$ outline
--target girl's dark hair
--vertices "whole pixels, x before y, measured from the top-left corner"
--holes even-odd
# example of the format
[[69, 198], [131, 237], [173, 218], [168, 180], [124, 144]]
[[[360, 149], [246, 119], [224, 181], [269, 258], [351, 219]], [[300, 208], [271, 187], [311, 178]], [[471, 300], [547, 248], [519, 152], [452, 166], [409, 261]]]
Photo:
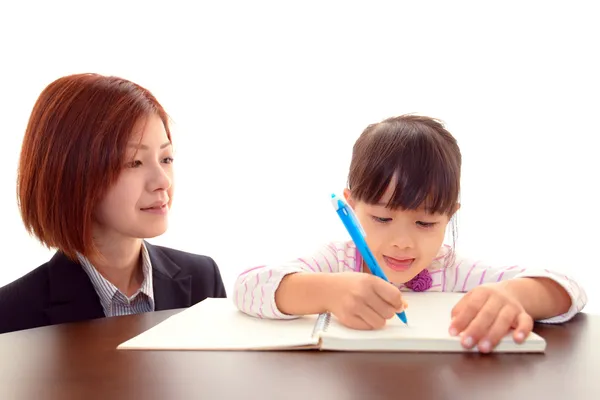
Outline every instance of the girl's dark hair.
[[459, 197], [461, 169], [461, 154], [455, 138], [446, 130], [441, 122], [429, 117], [413, 115], [401, 115], [368, 126], [363, 132], [354, 145], [348, 180], [348, 186], [354, 199], [369, 204], [378, 204], [393, 179], [395, 187], [393, 194], [386, 206], [393, 209], [415, 210], [423, 205], [431, 213], [444, 213], [450, 216], [454, 214]]

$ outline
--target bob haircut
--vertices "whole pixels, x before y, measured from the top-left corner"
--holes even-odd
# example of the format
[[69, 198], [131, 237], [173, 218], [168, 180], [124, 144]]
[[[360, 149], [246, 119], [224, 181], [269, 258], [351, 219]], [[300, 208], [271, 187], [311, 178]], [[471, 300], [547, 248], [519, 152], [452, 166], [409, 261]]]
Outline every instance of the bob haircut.
[[34, 106], [24, 135], [17, 174], [17, 201], [26, 230], [48, 248], [56, 248], [75, 261], [78, 253], [87, 257], [98, 255], [92, 234], [95, 209], [108, 190], [117, 180], [126, 161], [127, 145], [131, 138], [134, 127], [139, 120], [154, 114], [158, 115], [164, 124], [169, 140], [171, 140], [167, 114], [155, 97], [145, 88], [122, 78], [88, 73], [66, 76], [55, 80], [42, 91]]
[[363, 132], [354, 145], [348, 179], [348, 186], [354, 199], [370, 204], [378, 203], [390, 184], [394, 183], [394, 192], [386, 207], [392, 209], [415, 210], [423, 206], [429, 213], [443, 213], [451, 217], [455, 213], [460, 191], [461, 154], [455, 138], [446, 130], [441, 122], [430, 117], [411, 115], [401, 115], [368, 126]]

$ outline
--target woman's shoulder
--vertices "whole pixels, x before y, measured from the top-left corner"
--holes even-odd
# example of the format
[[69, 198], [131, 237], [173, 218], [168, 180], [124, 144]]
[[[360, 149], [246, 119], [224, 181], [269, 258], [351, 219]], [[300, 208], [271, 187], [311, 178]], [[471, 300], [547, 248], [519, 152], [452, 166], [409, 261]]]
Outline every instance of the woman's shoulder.
[[181, 269], [191, 273], [201, 271], [211, 270], [212, 271], [218, 271], [218, 267], [214, 259], [210, 256], [204, 254], [200, 254], [164, 246], [150, 244], [146, 243], [146, 247], [150, 256], [153, 266], [158, 263], [162, 267], [168, 268], [170, 264], [174, 264]]
[[153, 272], [162, 275], [162, 279], [166, 278], [174, 280], [190, 278], [193, 303], [200, 301], [207, 297], [226, 297], [226, 293], [219, 268], [213, 258], [207, 255], [200, 254], [173, 248], [145, 243], [146, 248], [150, 257]]
[[40, 293], [40, 290], [48, 284], [49, 276], [49, 266], [52, 261], [48, 261], [40, 265], [18, 278], [0, 288], [0, 304], [4, 304], [8, 297], [16, 295], [19, 297], [35, 292]]
[[74, 261], [68, 257], [62, 251], [56, 251], [51, 259], [36, 267], [17, 279], [0, 288], [0, 304], [4, 304], [10, 298], [16, 298], [25, 303], [26, 297], [30, 303], [39, 303], [41, 300], [48, 301], [50, 295], [50, 291], [57, 283], [68, 282], [67, 285], [79, 285], [88, 280], [88, 278], [83, 269], [76, 267], [80, 266], [79, 261]]
[[49, 297], [50, 288], [49, 269], [50, 261], [37, 267], [24, 275], [1, 287], [0, 288], [0, 333], [41, 326], [45, 324], [45, 320], [44, 309], [46, 308]]

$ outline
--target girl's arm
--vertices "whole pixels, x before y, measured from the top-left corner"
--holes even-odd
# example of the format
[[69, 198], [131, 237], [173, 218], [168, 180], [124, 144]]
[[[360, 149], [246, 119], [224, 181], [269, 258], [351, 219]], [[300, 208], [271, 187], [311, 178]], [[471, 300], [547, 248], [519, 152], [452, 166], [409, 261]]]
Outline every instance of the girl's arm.
[[468, 292], [479, 285], [488, 284], [498, 284], [503, 286], [517, 297], [528, 313], [538, 322], [551, 323], [560, 323], [568, 321], [584, 308], [587, 302], [587, 296], [584, 290], [577, 282], [565, 275], [545, 269], [534, 269], [524, 268], [516, 265], [508, 266], [493, 266], [477, 260], [468, 259], [455, 255], [451, 250], [445, 256], [442, 281], [444, 282], [442, 290], [452, 292]]
[[[233, 297], [236, 306], [244, 313], [261, 318], [284, 319], [294, 318], [298, 315], [319, 313], [324, 301], [322, 297], [327, 294], [327, 278], [324, 273], [338, 272], [356, 270], [355, 249], [351, 243], [331, 243], [322, 247], [311, 256], [299, 258], [289, 262], [276, 265], [269, 265], [250, 268], [239, 275], [235, 283]], [[281, 287], [283, 291], [277, 291]], [[294, 311], [288, 314], [288, 310]]]
[[[542, 320], [550, 319], [556, 316], [564, 316], [570, 311], [573, 301], [569, 292], [564, 289], [562, 285], [553, 279], [545, 277], [524, 277], [504, 281], [498, 283], [520, 302], [523, 307], [534, 320]], [[574, 311], [577, 313], [580, 309]]]

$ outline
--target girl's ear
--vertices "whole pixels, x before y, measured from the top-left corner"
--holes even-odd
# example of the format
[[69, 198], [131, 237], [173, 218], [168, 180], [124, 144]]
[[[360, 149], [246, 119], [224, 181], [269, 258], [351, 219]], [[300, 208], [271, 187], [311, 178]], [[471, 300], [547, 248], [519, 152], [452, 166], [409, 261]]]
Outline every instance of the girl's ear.
[[455, 213], [456, 214], [460, 208], [461, 207], [461, 203], [457, 202], [455, 206], [455, 208], [452, 214], [453, 217]]
[[354, 203], [355, 203], [351, 195], [351, 193], [350, 189], [346, 188], [345, 187], [343, 194], [346, 201], [353, 209], [354, 207]]

